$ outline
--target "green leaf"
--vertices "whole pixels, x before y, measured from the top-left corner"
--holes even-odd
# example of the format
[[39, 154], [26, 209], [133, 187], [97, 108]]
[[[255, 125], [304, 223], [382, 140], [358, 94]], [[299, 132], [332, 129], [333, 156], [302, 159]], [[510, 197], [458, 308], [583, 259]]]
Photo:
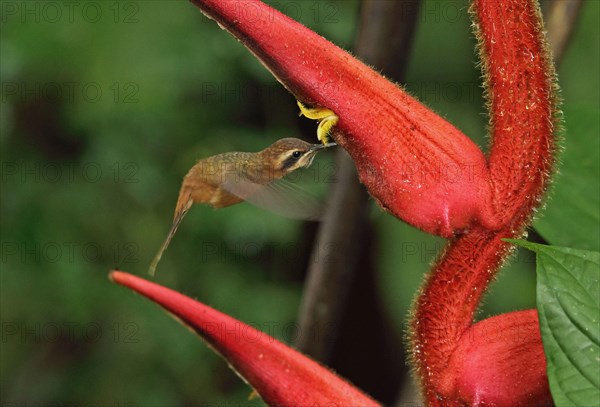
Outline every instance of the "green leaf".
[[551, 392], [557, 406], [596, 406], [600, 404], [600, 253], [550, 246], [539, 245], [523, 241], [509, 240], [514, 243], [534, 251], [537, 256], [537, 305], [544, 348], [548, 365], [547, 369]]

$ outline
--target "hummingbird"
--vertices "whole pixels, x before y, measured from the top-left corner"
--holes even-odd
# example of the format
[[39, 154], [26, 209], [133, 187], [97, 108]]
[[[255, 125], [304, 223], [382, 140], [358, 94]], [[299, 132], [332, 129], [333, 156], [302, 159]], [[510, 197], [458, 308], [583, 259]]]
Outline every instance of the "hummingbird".
[[149, 274], [154, 275], [157, 266], [182, 220], [194, 203], [206, 204], [216, 209], [227, 207], [245, 201], [281, 213], [286, 216], [304, 219], [317, 219], [319, 215], [317, 206], [305, 201], [300, 207], [289, 208], [290, 204], [285, 197], [291, 187], [285, 183], [277, 182], [287, 175], [298, 169], [309, 167], [317, 153], [322, 150], [336, 145], [335, 143], [311, 144], [296, 138], [282, 138], [260, 152], [228, 152], [201, 159], [191, 168], [183, 180], [175, 208], [172, 226], [165, 240], [150, 265]]

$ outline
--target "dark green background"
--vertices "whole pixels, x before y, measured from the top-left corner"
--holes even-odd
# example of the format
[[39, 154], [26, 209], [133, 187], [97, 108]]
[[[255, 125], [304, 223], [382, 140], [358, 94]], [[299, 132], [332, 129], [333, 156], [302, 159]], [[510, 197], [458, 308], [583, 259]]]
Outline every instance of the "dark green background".
[[[314, 123], [297, 117], [295, 101], [244, 48], [186, 1], [79, 2], [70, 9], [63, 2], [3, 1], [1, 11], [1, 71], [2, 93], [0, 138], [2, 159], [1, 393], [2, 403], [154, 406], [247, 404], [248, 389], [202, 342], [149, 302], [107, 281], [107, 271], [116, 267], [142, 276], [168, 228], [182, 176], [198, 158], [226, 151], [256, 151], [284, 136], [314, 137]], [[281, 218], [245, 203], [220, 211], [196, 206], [185, 220], [159, 268], [158, 281], [256, 326], [269, 329], [285, 341], [293, 339], [286, 329], [295, 323], [312, 226]], [[540, 233], [551, 243], [598, 250], [599, 30], [599, 2], [588, 1], [559, 74], [567, 123], [564, 177], [556, 183], [556, 200], [548, 200], [548, 218], [538, 220]], [[466, 2], [427, 1], [421, 14], [406, 87], [485, 148], [486, 120]], [[418, 232], [373, 206], [371, 214], [378, 235], [378, 282], [385, 307], [399, 334], [405, 332], [408, 306], [434, 254], [443, 246], [443, 240]], [[359, 3], [355, 1], [281, 1], [270, 3], [346, 49], [352, 47]], [[501, 274], [486, 300], [480, 317], [535, 306], [534, 257], [521, 250]], [[310, 173], [323, 185], [332, 158], [324, 153]]]

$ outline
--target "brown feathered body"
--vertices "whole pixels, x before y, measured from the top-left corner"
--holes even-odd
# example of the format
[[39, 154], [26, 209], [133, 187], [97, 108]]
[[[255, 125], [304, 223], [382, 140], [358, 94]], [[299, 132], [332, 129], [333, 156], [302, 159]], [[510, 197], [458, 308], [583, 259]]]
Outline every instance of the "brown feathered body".
[[157, 264], [176, 231], [179, 224], [187, 212], [194, 203], [203, 203], [218, 209], [244, 201], [248, 197], [258, 192], [261, 188], [278, 180], [297, 169], [309, 166], [317, 152], [327, 146], [315, 144], [311, 144], [295, 138], [283, 138], [261, 151], [255, 153], [243, 152], [230, 152], [220, 154], [199, 160], [189, 171], [183, 180], [180, 190], [174, 214], [173, 224], [165, 241], [150, 266], [150, 273], [153, 274]]

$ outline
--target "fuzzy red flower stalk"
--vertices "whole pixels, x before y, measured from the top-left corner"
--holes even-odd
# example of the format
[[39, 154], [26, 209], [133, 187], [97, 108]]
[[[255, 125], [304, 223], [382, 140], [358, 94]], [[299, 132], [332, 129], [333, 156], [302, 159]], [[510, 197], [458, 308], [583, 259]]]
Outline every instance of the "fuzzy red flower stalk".
[[192, 0], [206, 15], [214, 19], [252, 51], [280, 82], [302, 102], [333, 110], [339, 118], [335, 135], [336, 141], [347, 150], [355, 162], [361, 179], [373, 197], [386, 209], [399, 218], [427, 232], [448, 237], [477, 223], [493, 229], [499, 225], [491, 206], [490, 177], [484, 155], [475, 144], [455, 127], [369, 67], [304, 26], [257, 0]]
[[231, 366], [269, 405], [290, 406], [380, 406], [377, 402], [364, 394], [326, 368], [277, 340], [254, 328], [177, 292], [124, 272], [114, 271], [109, 275], [113, 281], [129, 288], [145, 296], [158, 304], [201, 337], [226, 359]]
[[[489, 160], [494, 210], [503, 228], [499, 231], [478, 228], [451, 241], [431, 272], [415, 304], [412, 326], [413, 359], [429, 403], [435, 405], [481, 404], [502, 406], [521, 405], [547, 405], [552, 403], [546, 376], [546, 365], [541, 342], [536, 311], [497, 316], [494, 321], [507, 339], [512, 326], [528, 326], [536, 330], [533, 336], [500, 340], [499, 346], [491, 346], [486, 338], [468, 346], [469, 333], [489, 323], [485, 320], [471, 326], [476, 309], [485, 291], [511, 249], [510, 244], [503, 242], [502, 238], [517, 238], [522, 236], [548, 185], [554, 161], [557, 106], [555, 95], [554, 74], [544, 37], [541, 16], [537, 3], [532, 0], [476, 0], [472, 6], [489, 103], [492, 145]], [[530, 369], [510, 369], [517, 364], [528, 365]]]

